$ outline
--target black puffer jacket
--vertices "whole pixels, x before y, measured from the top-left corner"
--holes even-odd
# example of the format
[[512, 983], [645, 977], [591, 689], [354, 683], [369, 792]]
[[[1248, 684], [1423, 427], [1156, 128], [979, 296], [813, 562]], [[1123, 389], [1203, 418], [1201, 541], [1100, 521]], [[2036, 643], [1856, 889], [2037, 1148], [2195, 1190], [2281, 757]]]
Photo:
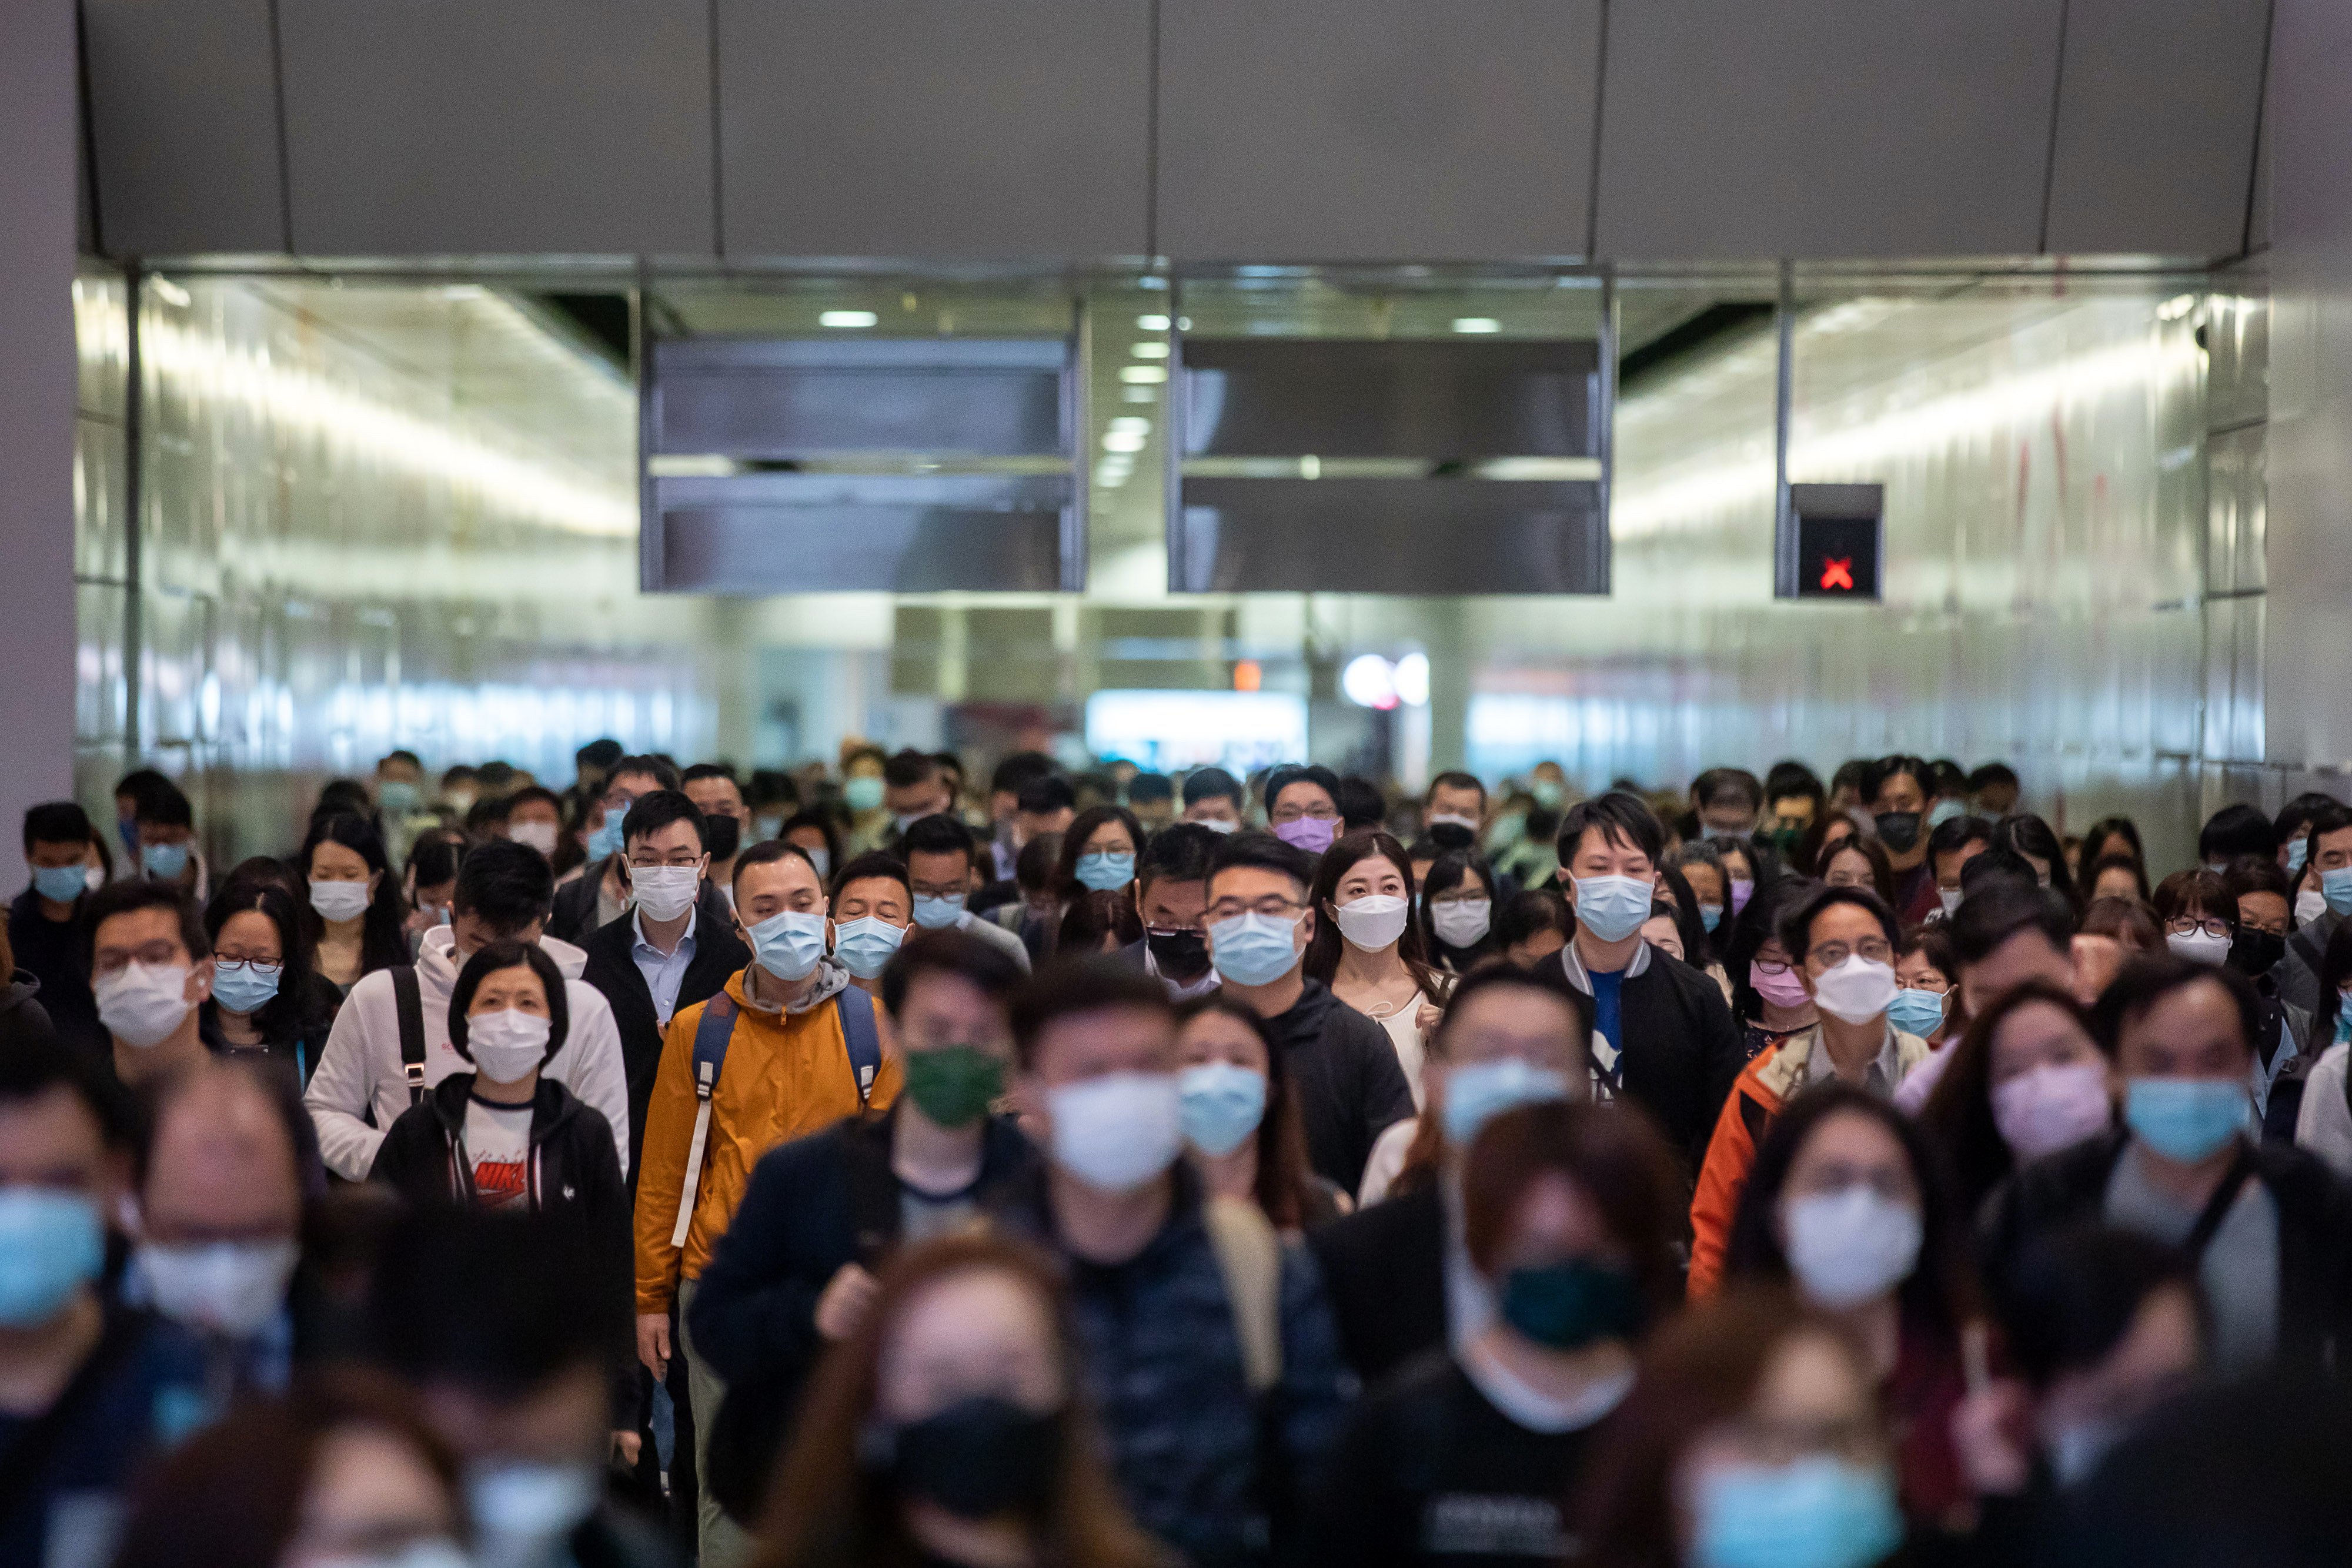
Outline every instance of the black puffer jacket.
[[16, 969], [0, 990], [0, 1051], [55, 1037], [50, 1019], [36, 996], [40, 988], [38, 979], [26, 970]]

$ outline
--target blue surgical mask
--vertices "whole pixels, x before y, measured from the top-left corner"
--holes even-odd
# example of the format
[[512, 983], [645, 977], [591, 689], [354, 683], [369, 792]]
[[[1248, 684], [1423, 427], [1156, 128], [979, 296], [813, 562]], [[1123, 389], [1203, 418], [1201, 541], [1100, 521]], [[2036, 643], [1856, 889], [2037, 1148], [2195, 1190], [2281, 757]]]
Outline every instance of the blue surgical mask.
[[240, 1015], [249, 1015], [273, 999], [279, 990], [280, 970], [275, 967], [264, 971], [248, 963], [225, 960], [216, 963], [211, 998], [223, 1009]]
[[879, 976], [904, 940], [904, 929], [870, 915], [838, 924], [835, 928], [834, 956], [857, 978], [869, 979]]
[[967, 902], [965, 895], [950, 897], [918, 895], [913, 899], [913, 915], [916, 925], [925, 929], [940, 929], [957, 925], [965, 912]]
[[33, 873], [33, 884], [41, 897], [58, 904], [73, 904], [88, 888], [86, 867], [79, 865], [38, 868]]
[[0, 1186], [0, 1327], [15, 1330], [33, 1329], [54, 1320], [78, 1288], [98, 1278], [103, 1262], [104, 1228], [96, 1202], [85, 1195], [35, 1186]]
[[845, 782], [843, 793], [845, 802], [853, 811], [863, 813], [876, 810], [883, 804], [884, 782], [879, 776], [862, 775], [849, 779]]
[[379, 803], [383, 812], [396, 817], [404, 817], [415, 812], [421, 802], [421, 792], [415, 784], [404, 780], [395, 779], [383, 782], [379, 788]]
[[2352, 866], [2321, 872], [2321, 891], [2330, 911], [2340, 916], [2352, 916]]
[[1930, 829], [1945, 821], [1965, 814], [1967, 808], [1963, 802], [1955, 798], [1946, 798], [1937, 801], [1929, 811], [1927, 821]]
[[1744, 1464], [1714, 1467], [1701, 1476], [1696, 1490], [1691, 1568], [1862, 1568], [1879, 1563], [1901, 1543], [1905, 1529], [1891, 1476], [1884, 1466], [1864, 1466], [1827, 1454], [1811, 1454], [1780, 1465]]
[[1229, 1062], [1218, 1061], [1192, 1067], [1179, 1074], [1180, 1115], [1185, 1136], [1196, 1148], [1212, 1156], [1223, 1156], [1240, 1146], [1257, 1128], [1263, 1117], [1267, 1092], [1266, 1075]]
[[1075, 874], [1079, 883], [1091, 891], [1115, 891], [1127, 885], [1133, 878], [1136, 857], [1131, 852], [1090, 852], [1080, 855], [1076, 865]]
[[185, 843], [158, 843], [144, 846], [141, 852], [141, 866], [149, 876], [158, 880], [169, 881], [178, 879], [184, 872], [189, 861], [189, 851]]
[[607, 807], [602, 826], [593, 831], [587, 840], [587, 853], [592, 860], [600, 860], [619, 853], [624, 846], [624, 824], [629, 806], [625, 802], [618, 807]]
[[825, 918], [821, 913], [784, 911], [750, 926], [746, 931], [759, 966], [779, 980], [793, 983], [804, 978], [815, 968], [824, 950], [826, 930]]
[[1725, 913], [1725, 906], [1720, 904], [1700, 903], [1697, 908], [1704, 930], [1711, 934], [1717, 930]]
[[2243, 1082], [2233, 1079], [2193, 1078], [2133, 1078], [2126, 1083], [2125, 1119], [2133, 1134], [2158, 1154], [2186, 1165], [2200, 1161], [2221, 1149], [2246, 1128], [2251, 1103]]
[[2308, 851], [2308, 838], [2297, 837], [2290, 841], [2287, 847], [2286, 871], [2291, 879], [2302, 870], [2305, 862]]
[[1888, 1019], [1896, 1030], [1924, 1039], [1932, 1035], [1944, 1022], [1947, 998], [1943, 994], [1918, 988], [1906, 988], [1898, 990], [1887, 1009]]
[[1444, 1077], [1443, 1123], [1448, 1144], [1465, 1152], [1484, 1125], [1496, 1115], [1523, 1104], [1557, 1102], [1569, 1098], [1567, 1077], [1557, 1071], [1534, 1067], [1522, 1058], [1512, 1056], [1452, 1068]]
[[1529, 786], [1529, 792], [1539, 805], [1547, 809], [1557, 809], [1565, 800], [1565, 789], [1561, 784], [1549, 780], [1537, 780]]
[[1213, 964], [1223, 980], [1241, 986], [1263, 986], [1282, 978], [1299, 964], [1301, 954], [1296, 941], [1297, 920], [1250, 912], [1214, 923], [1209, 928]]
[[1654, 897], [1654, 884], [1650, 879], [1616, 875], [1574, 878], [1576, 920], [1600, 942], [1613, 943], [1632, 936], [1648, 918]]

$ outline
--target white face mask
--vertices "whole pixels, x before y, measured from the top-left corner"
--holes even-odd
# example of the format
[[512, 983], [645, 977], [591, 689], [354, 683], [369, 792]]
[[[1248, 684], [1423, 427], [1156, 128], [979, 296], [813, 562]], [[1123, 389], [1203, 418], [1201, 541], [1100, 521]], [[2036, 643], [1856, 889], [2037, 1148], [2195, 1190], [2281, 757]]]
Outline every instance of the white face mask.
[[492, 1083], [506, 1084], [518, 1082], [543, 1065], [551, 1031], [551, 1019], [511, 1009], [471, 1017], [467, 1021], [467, 1048], [479, 1076]]
[[631, 886], [635, 905], [650, 919], [660, 921], [677, 920], [693, 906], [698, 895], [701, 877], [700, 866], [630, 867]]
[[1182, 1140], [1181, 1092], [1177, 1076], [1170, 1073], [1118, 1072], [1087, 1079], [1049, 1091], [1045, 1096], [1052, 1123], [1051, 1153], [1054, 1162], [1084, 1185], [1106, 1192], [1126, 1192], [1139, 1187], [1167, 1170], [1180, 1153]]
[[1491, 926], [1491, 899], [1452, 899], [1431, 904], [1432, 925], [1437, 937], [1451, 946], [1468, 947], [1484, 939]]
[[1433, 827], [1443, 824], [1457, 825], [1475, 832], [1480, 824], [1476, 819], [1465, 814], [1454, 812], [1433, 812], [1427, 816], [1424, 821], [1424, 827]]
[[1843, 1311], [1871, 1300], [1894, 1288], [1913, 1270], [1922, 1241], [1921, 1218], [1916, 1207], [1887, 1199], [1867, 1185], [1857, 1184], [1835, 1190], [1786, 1200], [1783, 1209], [1787, 1261], [1804, 1292], [1814, 1303], [1831, 1311]]
[[315, 912], [325, 921], [338, 923], [357, 919], [365, 914], [371, 901], [366, 882], [311, 880], [309, 884], [310, 902]]
[[2219, 964], [2228, 956], [2232, 943], [2228, 937], [2217, 936], [2200, 929], [2187, 934], [2167, 933], [2167, 946], [2173, 954], [2200, 963]]
[[266, 1242], [226, 1242], [184, 1246], [144, 1242], [137, 1249], [135, 1266], [155, 1310], [186, 1326], [235, 1338], [247, 1338], [259, 1332], [284, 1305], [287, 1287], [300, 1255], [298, 1244], [290, 1239]]
[[2306, 889], [2297, 894], [2294, 905], [2294, 914], [2297, 926], [2315, 922], [2327, 913], [2328, 907], [2324, 893], [2315, 889]]
[[194, 1006], [186, 995], [191, 968], [185, 966], [150, 966], [134, 961], [115, 974], [100, 978], [94, 989], [100, 1019], [112, 1036], [133, 1048], [150, 1048], [162, 1042], [179, 1028]]
[[507, 836], [513, 841], [523, 844], [551, 859], [558, 842], [558, 829], [555, 824], [538, 821], [509, 824]]
[[1369, 895], [1339, 906], [1335, 919], [1343, 937], [1352, 946], [1366, 952], [1381, 952], [1397, 942], [1405, 929], [1408, 914], [1407, 900], [1391, 895]]
[[1868, 960], [1857, 953], [1850, 955], [1843, 962], [1815, 978], [1815, 1001], [1821, 1009], [1847, 1023], [1859, 1026], [1885, 1013], [1898, 988], [1892, 967]]
[[536, 1568], [553, 1560], [557, 1544], [569, 1537], [594, 1509], [601, 1491], [601, 1477], [591, 1466], [516, 1461], [469, 1466], [465, 1483], [469, 1511], [477, 1527], [476, 1561], [479, 1568]]
[[1963, 895], [1962, 892], [1957, 889], [1949, 890], [1938, 889], [1938, 899], [1944, 913], [1948, 917], [1955, 913], [1962, 901]]

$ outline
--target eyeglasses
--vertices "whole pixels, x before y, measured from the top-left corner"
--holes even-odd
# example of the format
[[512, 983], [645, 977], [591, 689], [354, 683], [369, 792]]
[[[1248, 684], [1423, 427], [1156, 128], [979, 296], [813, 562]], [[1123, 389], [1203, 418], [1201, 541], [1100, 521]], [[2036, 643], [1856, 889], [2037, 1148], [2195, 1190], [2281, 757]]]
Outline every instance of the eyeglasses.
[[93, 968], [95, 976], [105, 977], [120, 974], [134, 962], [154, 967], [175, 965], [185, 961], [184, 950], [175, 942], [165, 939], [157, 939], [132, 949], [113, 948], [100, 949], [94, 955]]
[[1278, 894], [1270, 894], [1248, 904], [1234, 898], [1221, 900], [1205, 912], [1205, 921], [1213, 924], [1253, 913], [1271, 918], [1294, 918], [1305, 910], [1307, 905]]
[[262, 978], [272, 977], [281, 975], [284, 967], [282, 961], [221, 956], [216, 959], [215, 968], [218, 973], [242, 969]]
[[1892, 962], [1892, 946], [1882, 937], [1867, 937], [1853, 945], [1840, 941], [1824, 942], [1811, 948], [1809, 958], [1825, 968], [1833, 968], [1846, 962], [1849, 957], [1857, 954], [1869, 962], [1885, 964]]
[[1324, 802], [1318, 802], [1309, 806], [1283, 805], [1269, 813], [1269, 821], [1276, 823], [1285, 823], [1308, 818], [1328, 821], [1336, 821], [1339, 814], [1335, 806]]
[[2219, 918], [2200, 919], [2189, 916], [2176, 916], [2166, 922], [2168, 934], [2185, 936], [2200, 933], [2218, 938], [2227, 939], [2233, 934], [2230, 924]]

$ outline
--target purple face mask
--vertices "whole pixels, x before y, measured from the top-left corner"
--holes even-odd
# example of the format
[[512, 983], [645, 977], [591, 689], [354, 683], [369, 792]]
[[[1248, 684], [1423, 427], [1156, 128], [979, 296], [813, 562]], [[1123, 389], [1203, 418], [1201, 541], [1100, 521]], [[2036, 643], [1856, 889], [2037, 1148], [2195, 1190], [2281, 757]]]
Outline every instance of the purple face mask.
[[1284, 841], [1312, 854], [1319, 854], [1328, 850], [1335, 836], [1337, 824], [1334, 820], [1303, 816], [1293, 821], [1275, 825], [1272, 831]]
[[1758, 963], [1750, 962], [1749, 984], [1767, 1002], [1780, 1008], [1792, 1009], [1807, 1006], [1810, 1000], [1798, 972], [1792, 967], [1775, 974], [1767, 972]]
[[1744, 910], [1754, 892], [1755, 884], [1752, 879], [1730, 878], [1729, 883], [1729, 896], [1731, 912], [1736, 915]]

